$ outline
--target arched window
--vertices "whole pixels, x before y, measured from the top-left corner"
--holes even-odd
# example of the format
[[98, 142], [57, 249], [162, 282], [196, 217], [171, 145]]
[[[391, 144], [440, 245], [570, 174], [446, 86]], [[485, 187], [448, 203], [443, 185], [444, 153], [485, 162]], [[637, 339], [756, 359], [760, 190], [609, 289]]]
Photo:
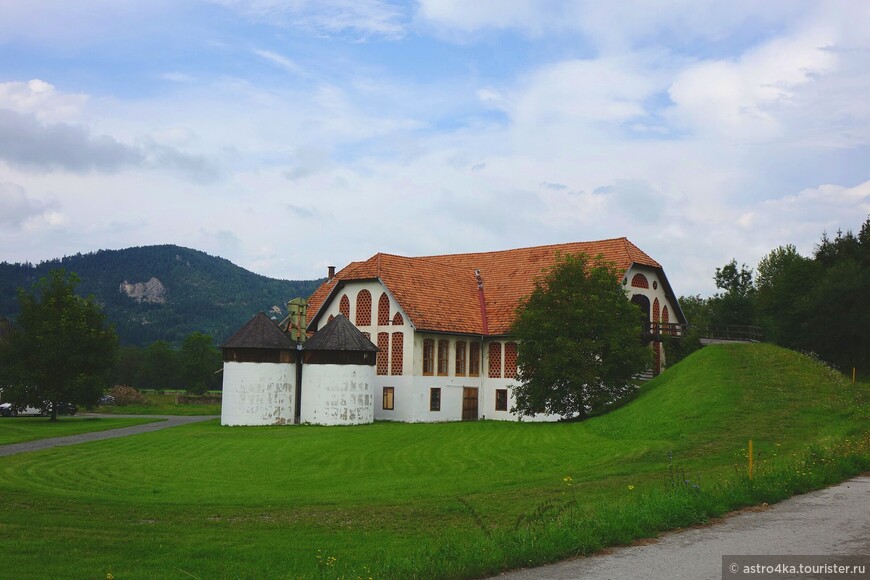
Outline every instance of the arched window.
[[357, 294], [356, 315], [356, 326], [370, 326], [372, 319], [372, 298], [370, 292], [364, 289]]
[[388, 325], [390, 318], [390, 306], [389, 299], [386, 293], [384, 291], [380, 297], [378, 303], [378, 325]]
[[509, 342], [505, 344], [504, 360], [505, 358], [504, 367], [504, 377], [512, 379], [516, 378], [517, 370], [517, 355], [518, 351], [516, 342]]
[[339, 307], [340, 314], [344, 315], [346, 318], [350, 319], [350, 304], [347, 295], [342, 295], [340, 300]]
[[389, 345], [389, 334], [385, 332], [380, 332], [377, 337], [377, 345], [379, 349], [376, 359], [376, 375], [388, 375]]
[[647, 278], [642, 274], [638, 273], [633, 276], [631, 283], [631, 287], [644, 288], [649, 288], [649, 284]]
[[502, 346], [500, 342], [493, 342], [489, 344], [488, 373], [488, 378], [500, 378], [502, 375], [501, 361], [502, 363]]
[[394, 332], [391, 337], [391, 375], [403, 375], [403, 332]]
[[660, 306], [658, 298], [655, 298], [653, 304], [652, 309], [652, 313], [653, 333], [657, 335], [660, 331], [659, 323], [660, 319]]
[[393, 318], [392, 324], [395, 326], [401, 326], [405, 323], [402, 316], [398, 311]]

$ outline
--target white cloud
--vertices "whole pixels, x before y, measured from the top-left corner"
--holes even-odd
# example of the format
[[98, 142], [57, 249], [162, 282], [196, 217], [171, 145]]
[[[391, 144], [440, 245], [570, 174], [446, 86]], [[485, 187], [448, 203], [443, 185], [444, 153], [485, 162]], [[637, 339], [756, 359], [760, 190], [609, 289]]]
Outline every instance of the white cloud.
[[837, 67], [837, 54], [831, 50], [836, 46], [835, 34], [820, 29], [792, 38], [778, 38], [746, 53], [736, 60], [703, 61], [682, 71], [675, 79], [668, 92], [675, 105], [674, 117], [694, 131], [709, 131], [720, 137], [741, 141], [769, 140], [786, 136], [789, 128], [783, 125], [788, 109], [799, 106], [797, 95], [810, 84], [820, 82]]
[[297, 74], [301, 73], [301, 68], [293, 61], [277, 53], [271, 51], [259, 49], [253, 50], [254, 54], [287, 71]]
[[66, 222], [65, 217], [53, 208], [53, 204], [48, 204], [29, 198], [24, 188], [14, 183], [8, 182], [0, 182], [0, 226], [16, 229], [40, 222], [53, 226], [61, 225]]
[[81, 94], [60, 93], [56, 90], [55, 86], [40, 79], [33, 79], [27, 82], [14, 81], [0, 83], [0, 109], [8, 109], [17, 113], [34, 116], [41, 122], [59, 122], [77, 119], [80, 115], [82, 110], [89, 100], [87, 95]]
[[397, 3], [380, 0], [206, 0], [237, 11], [256, 21], [280, 27], [305, 29], [326, 34], [352, 33], [361, 37], [380, 36], [391, 38], [399, 38], [405, 35], [406, 10]]

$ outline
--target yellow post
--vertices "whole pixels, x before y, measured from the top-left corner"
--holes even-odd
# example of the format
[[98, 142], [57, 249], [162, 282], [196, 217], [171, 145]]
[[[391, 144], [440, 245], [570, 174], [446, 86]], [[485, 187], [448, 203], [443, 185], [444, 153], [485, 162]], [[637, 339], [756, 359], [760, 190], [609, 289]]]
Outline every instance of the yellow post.
[[748, 471], [749, 479], [752, 480], [753, 476], [753, 442], [750, 438], [748, 445], [748, 452], [749, 466]]
[[853, 367], [852, 381], [854, 385], [856, 382], [856, 369], [857, 368]]

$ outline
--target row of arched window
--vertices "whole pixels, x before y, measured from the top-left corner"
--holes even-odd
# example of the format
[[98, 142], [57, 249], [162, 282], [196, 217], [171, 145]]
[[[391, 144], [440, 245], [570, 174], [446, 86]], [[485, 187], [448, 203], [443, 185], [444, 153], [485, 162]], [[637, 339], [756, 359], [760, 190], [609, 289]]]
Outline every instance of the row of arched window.
[[[351, 318], [350, 305], [350, 301], [347, 294], [343, 294], [339, 301], [339, 312], [350, 320], [353, 320], [356, 326], [371, 326], [373, 318], [372, 303], [372, 294], [367, 290], [362, 288], [357, 295], [355, 316]], [[403, 316], [397, 311], [391, 319], [390, 312], [390, 299], [385, 291], [380, 296], [378, 301], [377, 316], [377, 325], [382, 326], [391, 325], [398, 326], [404, 324]]]

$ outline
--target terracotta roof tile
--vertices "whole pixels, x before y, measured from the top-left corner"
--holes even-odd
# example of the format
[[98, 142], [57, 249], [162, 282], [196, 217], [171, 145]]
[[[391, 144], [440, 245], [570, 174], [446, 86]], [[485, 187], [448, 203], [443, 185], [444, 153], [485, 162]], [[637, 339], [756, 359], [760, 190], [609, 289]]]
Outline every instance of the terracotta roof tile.
[[532, 291], [535, 280], [554, 264], [556, 255], [585, 253], [593, 258], [601, 254], [606, 261], [613, 262], [619, 272], [625, 272], [635, 263], [661, 269], [661, 265], [624, 237], [602, 241], [569, 243], [491, 252], [453, 254], [410, 258], [379, 253], [363, 262], [353, 262], [336, 274], [334, 279], [323, 284], [309, 299], [309, 312], [313, 314], [312, 320], [333, 291], [347, 281], [378, 279], [389, 289], [418, 330], [424, 330], [476, 334], [485, 334], [475, 270], [479, 270], [483, 281], [489, 335], [508, 334], [518, 302]]

